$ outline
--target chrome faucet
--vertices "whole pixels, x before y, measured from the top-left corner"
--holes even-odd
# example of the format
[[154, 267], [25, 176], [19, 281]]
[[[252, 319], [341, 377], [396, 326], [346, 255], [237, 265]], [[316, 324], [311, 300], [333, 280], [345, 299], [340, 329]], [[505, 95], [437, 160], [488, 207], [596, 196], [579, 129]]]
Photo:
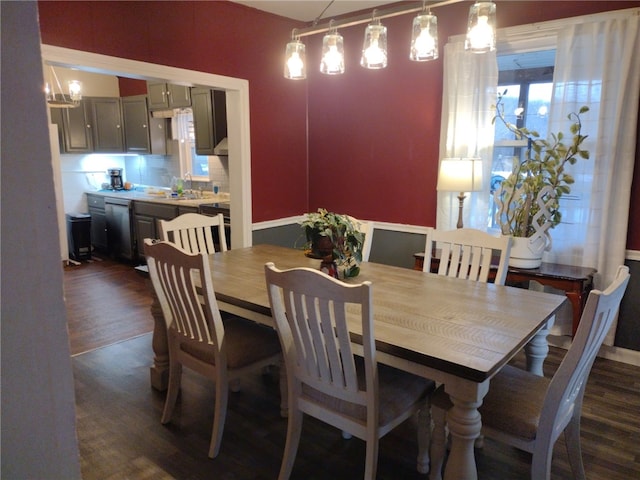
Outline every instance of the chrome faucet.
[[184, 174], [184, 180], [186, 181], [188, 176], [189, 183], [188, 193], [192, 193], [192, 176], [190, 172], [188, 172]]

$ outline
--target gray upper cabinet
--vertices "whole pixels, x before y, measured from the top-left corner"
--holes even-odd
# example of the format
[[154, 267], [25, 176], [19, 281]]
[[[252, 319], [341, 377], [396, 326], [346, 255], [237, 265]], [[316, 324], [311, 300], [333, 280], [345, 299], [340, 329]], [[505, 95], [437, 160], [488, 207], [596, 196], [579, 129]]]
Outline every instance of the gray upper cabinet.
[[148, 107], [146, 95], [135, 95], [137, 96], [124, 97], [121, 99], [125, 134], [125, 148], [127, 152], [142, 154], [166, 155], [167, 151], [166, 146], [167, 131], [166, 127], [167, 123], [166, 119], [162, 118], [153, 118], [150, 114]]
[[214, 148], [221, 140], [227, 136], [226, 107], [226, 95], [224, 91], [214, 90], [206, 88], [191, 88], [191, 94], [194, 126], [195, 144], [195, 150], [198, 155], [214, 155]]
[[150, 111], [171, 109], [176, 108], [183, 108], [191, 106], [191, 102], [190, 87], [165, 83], [147, 82], [147, 89]]
[[92, 112], [92, 125], [94, 148], [94, 152], [107, 153], [120, 153], [124, 151], [123, 122], [120, 98], [116, 97], [91, 97], [90, 101]]
[[79, 106], [72, 108], [51, 108], [52, 121], [58, 125], [61, 151], [65, 153], [90, 153], [94, 152], [113, 153], [119, 153], [124, 152], [123, 124], [120, 100], [118, 97], [85, 97], [80, 102]]
[[74, 108], [51, 109], [54, 111], [59, 111], [62, 122], [62, 138], [61, 151], [69, 153], [88, 153], [93, 152], [91, 107], [89, 99], [86, 98], [80, 101], [80, 105]]

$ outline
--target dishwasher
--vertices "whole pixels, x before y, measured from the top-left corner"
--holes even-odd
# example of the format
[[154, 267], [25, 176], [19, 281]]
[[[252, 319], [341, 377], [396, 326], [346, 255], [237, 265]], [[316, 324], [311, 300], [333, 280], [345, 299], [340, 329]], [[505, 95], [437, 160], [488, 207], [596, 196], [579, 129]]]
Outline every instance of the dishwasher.
[[107, 238], [109, 252], [114, 256], [123, 258], [128, 260], [132, 260], [134, 251], [132, 241], [133, 238], [130, 219], [131, 204], [130, 200], [107, 197], [105, 199], [105, 207]]

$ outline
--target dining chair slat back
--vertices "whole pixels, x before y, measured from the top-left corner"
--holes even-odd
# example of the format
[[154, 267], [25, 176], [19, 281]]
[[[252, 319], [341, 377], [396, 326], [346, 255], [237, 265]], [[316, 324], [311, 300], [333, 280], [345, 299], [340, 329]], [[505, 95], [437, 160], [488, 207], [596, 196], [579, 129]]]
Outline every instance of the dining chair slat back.
[[511, 246], [511, 236], [505, 236], [497, 237], [481, 230], [468, 228], [461, 228], [454, 230], [446, 231], [434, 229], [427, 230], [423, 271], [427, 272], [431, 271], [432, 260], [436, 257], [436, 251], [440, 251], [437, 274], [451, 277], [462, 278], [474, 281], [488, 282], [493, 266], [492, 261], [497, 255], [498, 263], [494, 283], [500, 285], [505, 285]]
[[[374, 337], [371, 283], [346, 284], [311, 268], [278, 269], [271, 263], [266, 263], [265, 274], [272, 313], [281, 342], [287, 372], [289, 413], [286, 445], [278, 479], [287, 480], [291, 475], [301, 434], [303, 412], [366, 441], [365, 479], [375, 479], [379, 438], [420, 410], [423, 414], [418, 463], [420, 468], [428, 470], [428, 433], [430, 422], [427, 394], [435, 388], [433, 382], [377, 363]], [[348, 318], [356, 319], [362, 338], [360, 356], [354, 356]]]
[[[217, 251], [227, 251], [227, 246], [226, 235], [224, 223], [224, 217], [221, 213], [213, 216], [206, 215], [195, 213], [185, 213], [171, 220], [159, 220], [160, 239], [174, 243], [184, 250], [191, 253], [199, 253], [201, 252], [211, 254]], [[213, 229], [217, 229], [218, 245], [217, 250]]]
[[182, 367], [186, 367], [214, 381], [216, 386], [213, 428], [208, 456], [214, 458], [219, 453], [227, 410], [229, 382], [253, 370], [280, 363], [281, 356], [279, 340], [274, 330], [234, 316], [226, 316], [223, 320], [217, 304], [210, 274], [209, 257], [204, 253], [190, 253], [169, 242], [145, 239], [144, 248], [152, 284], [164, 317], [167, 329], [169, 360], [169, 376], [168, 389], [161, 421], [164, 425], [171, 420], [180, 387]]
[[[597, 353], [619, 310], [620, 304], [630, 278], [628, 266], [620, 266], [611, 285], [604, 291], [592, 290], [589, 295], [576, 334], [570, 347], [554, 376], [550, 379], [507, 365], [491, 381], [490, 388], [479, 409], [481, 415], [483, 434], [533, 454], [531, 468], [531, 480], [550, 479], [553, 448], [558, 437], [564, 432], [569, 461], [574, 478], [584, 480], [585, 474], [580, 445], [580, 421], [583, 399], [588, 378]], [[433, 404], [434, 433], [431, 453], [432, 461], [431, 479], [439, 480], [445, 452], [445, 414], [452, 406], [444, 387], [438, 389], [434, 395]]]

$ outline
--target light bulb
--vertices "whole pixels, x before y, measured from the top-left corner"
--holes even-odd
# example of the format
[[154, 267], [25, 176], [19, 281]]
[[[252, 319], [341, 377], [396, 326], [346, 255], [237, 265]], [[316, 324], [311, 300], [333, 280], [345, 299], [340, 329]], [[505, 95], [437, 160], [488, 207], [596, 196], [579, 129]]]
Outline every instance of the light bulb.
[[82, 83], [76, 80], [72, 80], [68, 82], [69, 92], [70, 99], [73, 101], [80, 101], [82, 98]]
[[295, 38], [292, 42], [287, 43], [285, 54], [284, 77], [290, 79], [306, 79], [305, 54], [305, 45]]
[[415, 17], [413, 21], [412, 40], [411, 44], [410, 57], [411, 61], [426, 61], [433, 60], [438, 58], [437, 18], [433, 15], [429, 14], [422, 14]]

